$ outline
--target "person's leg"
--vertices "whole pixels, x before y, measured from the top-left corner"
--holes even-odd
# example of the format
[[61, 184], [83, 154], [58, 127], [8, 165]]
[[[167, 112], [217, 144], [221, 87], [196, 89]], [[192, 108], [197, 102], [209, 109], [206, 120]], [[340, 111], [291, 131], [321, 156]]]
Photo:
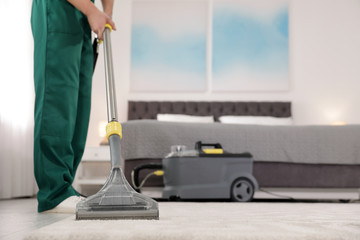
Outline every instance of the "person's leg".
[[72, 146], [74, 153], [74, 163], [73, 167], [74, 173], [73, 177], [75, 178], [76, 170], [81, 160], [84, 151], [88, 130], [89, 120], [90, 116], [91, 100], [92, 74], [93, 74], [93, 52], [91, 40], [91, 30], [86, 18], [84, 16], [83, 20], [84, 38], [81, 57], [80, 72], [80, 78], [78, 98], [77, 115], [74, 135], [72, 141]]
[[74, 134], [77, 112], [77, 106], [79, 87], [79, 79], [81, 55], [83, 44], [83, 32], [76, 20], [77, 13], [74, 8], [65, 1], [49, 1], [35, 0], [33, 4], [32, 19], [32, 27], [34, 38], [34, 66], [35, 98], [34, 156], [34, 166], [35, 176], [39, 189], [37, 196], [38, 200], [38, 212], [45, 211], [53, 208], [70, 196], [77, 194], [72, 187], [74, 172], [74, 152], [71, 144]]

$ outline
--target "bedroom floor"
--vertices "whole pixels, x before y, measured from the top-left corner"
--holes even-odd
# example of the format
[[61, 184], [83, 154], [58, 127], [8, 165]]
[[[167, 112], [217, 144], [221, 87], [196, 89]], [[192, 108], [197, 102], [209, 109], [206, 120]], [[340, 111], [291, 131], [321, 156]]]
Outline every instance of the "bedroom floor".
[[[15, 240], [22, 239], [27, 234], [32, 231], [65, 219], [72, 215], [66, 214], [40, 214], [36, 212], [37, 203], [36, 198], [19, 198], [21, 199], [4, 200], [0, 200], [0, 239], [5, 240]], [[292, 201], [276, 200], [257, 200], [258, 202], [281, 203], [285, 203], [287, 204]], [[359, 201], [353, 201], [350, 203], [343, 203], [327, 201], [336, 205], [341, 204], [359, 204]], [[318, 202], [316, 201], [305, 201], [308, 203]]]
[[17, 240], [22, 239], [29, 232], [36, 229], [49, 225], [53, 223], [64, 219], [70, 215], [66, 214], [37, 214], [37, 202], [36, 198], [21, 198], [17, 199], [5, 200], [0, 200], [0, 240]]

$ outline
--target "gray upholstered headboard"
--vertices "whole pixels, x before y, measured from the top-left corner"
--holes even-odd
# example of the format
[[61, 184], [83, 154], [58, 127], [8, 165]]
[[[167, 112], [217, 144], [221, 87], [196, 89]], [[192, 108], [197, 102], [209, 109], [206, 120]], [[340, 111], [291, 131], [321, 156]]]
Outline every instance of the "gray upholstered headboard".
[[216, 122], [220, 116], [225, 115], [250, 116], [270, 116], [283, 118], [286, 117], [291, 117], [291, 102], [206, 102], [202, 101], [198, 102], [192, 101], [172, 101], [174, 102], [166, 101], [129, 101], [128, 106], [128, 120], [147, 119], [156, 119], [158, 113], [182, 114], [200, 116], [207, 116], [214, 115]]

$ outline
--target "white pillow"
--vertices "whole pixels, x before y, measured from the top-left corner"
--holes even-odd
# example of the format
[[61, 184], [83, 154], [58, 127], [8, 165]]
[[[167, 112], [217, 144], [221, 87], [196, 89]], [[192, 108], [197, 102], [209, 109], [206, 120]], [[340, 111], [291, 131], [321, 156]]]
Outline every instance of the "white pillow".
[[293, 121], [291, 117], [285, 118], [281, 118], [265, 116], [222, 116], [218, 118], [221, 123], [236, 124], [241, 124], [260, 125], [293, 125]]
[[213, 123], [214, 121], [214, 117], [212, 116], [194, 116], [190, 115], [174, 114], [157, 114], [157, 120], [161, 121], [174, 122], [187, 122], [206, 123]]

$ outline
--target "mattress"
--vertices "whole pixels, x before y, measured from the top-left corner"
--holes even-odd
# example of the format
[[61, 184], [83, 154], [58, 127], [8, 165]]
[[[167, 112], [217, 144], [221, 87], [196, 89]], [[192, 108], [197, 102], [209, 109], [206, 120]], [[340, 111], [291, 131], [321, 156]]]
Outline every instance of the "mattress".
[[160, 159], [166, 156], [170, 151], [172, 145], [184, 145], [189, 149], [194, 149], [195, 143], [199, 141], [210, 143], [220, 143], [226, 151], [233, 153], [249, 152], [253, 155], [254, 161], [269, 162], [292, 163], [315, 164], [360, 165], [360, 125], [334, 126], [281, 126], [247, 125], [212, 123], [184, 123], [162, 122], [154, 120], [135, 120], [122, 123], [123, 129], [122, 154], [123, 159]]

